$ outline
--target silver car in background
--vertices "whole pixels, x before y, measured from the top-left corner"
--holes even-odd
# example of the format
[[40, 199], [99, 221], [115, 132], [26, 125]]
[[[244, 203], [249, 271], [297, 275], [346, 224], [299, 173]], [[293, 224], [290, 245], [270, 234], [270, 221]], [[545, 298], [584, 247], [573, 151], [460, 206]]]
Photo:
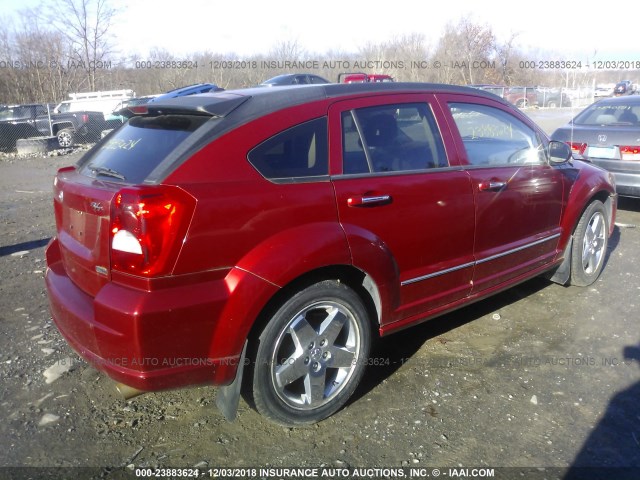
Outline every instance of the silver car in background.
[[614, 173], [617, 191], [621, 196], [640, 197], [640, 96], [631, 95], [604, 99], [592, 104], [576, 116], [571, 122], [555, 131], [550, 138], [554, 140], [564, 141], [570, 145], [575, 159], [588, 161]]

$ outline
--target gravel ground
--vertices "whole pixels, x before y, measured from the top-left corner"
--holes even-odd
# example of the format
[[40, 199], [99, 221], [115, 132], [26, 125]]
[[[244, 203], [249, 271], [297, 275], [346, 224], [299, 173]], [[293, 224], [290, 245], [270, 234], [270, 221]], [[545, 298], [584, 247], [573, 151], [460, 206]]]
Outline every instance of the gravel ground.
[[[238, 420], [228, 424], [216, 409], [214, 387], [202, 387], [144, 395], [124, 403], [109, 379], [83, 362], [64, 342], [50, 319], [44, 284], [44, 247], [55, 231], [51, 202], [51, 180], [57, 168], [74, 163], [82, 152], [44, 158], [0, 158], [0, 402], [0, 478], [133, 478], [136, 467], [197, 467], [208, 476], [230, 476], [213, 468], [307, 467], [332, 469], [406, 467], [403, 473], [414, 478], [435, 478], [432, 468], [439, 468], [442, 476], [471, 476], [471, 467], [495, 468], [495, 478], [561, 478], [568, 467], [631, 467], [617, 472], [619, 478], [640, 478], [640, 414], [637, 400], [640, 393], [640, 331], [638, 327], [640, 228], [640, 200], [622, 200], [605, 270], [599, 281], [589, 288], [562, 287], [537, 278], [495, 297], [388, 338], [375, 351], [363, 385], [346, 408], [314, 427], [294, 429], [272, 425], [241, 401]], [[277, 471], [263, 472], [263, 478], [310, 478], [314, 473]], [[395, 476], [395, 472], [363, 471], [364, 476]], [[595, 470], [578, 470], [580, 478], [593, 478]], [[559, 111], [545, 128], [561, 123]], [[341, 470], [323, 471], [339, 479]]]

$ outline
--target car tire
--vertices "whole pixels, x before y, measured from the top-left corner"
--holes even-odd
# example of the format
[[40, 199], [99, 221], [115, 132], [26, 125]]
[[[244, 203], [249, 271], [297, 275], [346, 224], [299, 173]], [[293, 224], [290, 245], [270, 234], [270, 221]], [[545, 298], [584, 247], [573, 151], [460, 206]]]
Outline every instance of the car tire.
[[589, 204], [583, 213], [575, 229], [571, 255], [571, 284], [578, 286], [588, 286], [595, 282], [600, 274], [604, 265], [608, 241], [608, 221], [605, 207], [602, 202], [596, 200]]
[[547, 105], [548, 108], [557, 108], [557, 102], [554, 100], [552, 100], [548, 102]]
[[70, 128], [66, 128], [61, 130], [57, 132], [58, 145], [62, 148], [71, 148], [75, 143], [75, 133], [74, 129]]
[[294, 294], [277, 309], [260, 335], [253, 366], [251, 395], [256, 408], [260, 413], [274, 421], [286, 426], [295, 426], [311, 424], [327, 418], [343, 406], [355, 390], [363, 375], [371, 344], [371, 329], [368, 313], [361, 299], [352, 289], [338, 281], [330, 280], [312, 285]]

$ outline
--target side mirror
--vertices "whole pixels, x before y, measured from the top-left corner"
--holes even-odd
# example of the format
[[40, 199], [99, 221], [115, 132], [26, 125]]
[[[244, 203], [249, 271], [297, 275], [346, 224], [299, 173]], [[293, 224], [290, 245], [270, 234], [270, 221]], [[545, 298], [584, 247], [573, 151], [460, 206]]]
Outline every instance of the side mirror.
[[566, 143], [558, 141], [553, 140], [549, 142], [548, 151], [548, 157], [551, 163], [557, 165], [567, 163], [572, 157], [572, 153], [570, 147]]

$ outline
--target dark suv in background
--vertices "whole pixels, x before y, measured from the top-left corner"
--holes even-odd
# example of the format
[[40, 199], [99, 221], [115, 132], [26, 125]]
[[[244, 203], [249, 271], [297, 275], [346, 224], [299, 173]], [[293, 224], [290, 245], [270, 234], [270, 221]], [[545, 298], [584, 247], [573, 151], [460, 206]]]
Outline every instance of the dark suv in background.
[[635, 93], [635, 89], [631, 81], [627, 80], [623, 80], [615, 85], [614, 90], [614, 96], [619, 96], [630, 95]]

